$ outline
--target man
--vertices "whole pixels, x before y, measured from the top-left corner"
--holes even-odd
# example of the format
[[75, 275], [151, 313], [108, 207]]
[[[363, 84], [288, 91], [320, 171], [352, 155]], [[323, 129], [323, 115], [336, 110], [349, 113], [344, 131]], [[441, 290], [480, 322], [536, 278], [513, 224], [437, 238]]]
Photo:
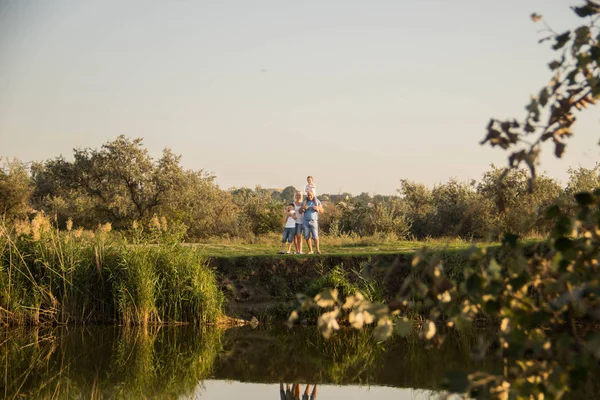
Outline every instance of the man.
[[318, 219], [319, 213], [323, 211], [320, 200], [316, 199], [313, 192], [309, 191], [307, 194], [307, 198], [303, 206], [304, 214], [304, 221], [303, 225], [304, 237], [305, 238], [309, 248], [308, 254], [313, 254], [313, 246], [310, 239], [312, 237], [317, 254], [321, 254], [319, 246], [318, 225]]

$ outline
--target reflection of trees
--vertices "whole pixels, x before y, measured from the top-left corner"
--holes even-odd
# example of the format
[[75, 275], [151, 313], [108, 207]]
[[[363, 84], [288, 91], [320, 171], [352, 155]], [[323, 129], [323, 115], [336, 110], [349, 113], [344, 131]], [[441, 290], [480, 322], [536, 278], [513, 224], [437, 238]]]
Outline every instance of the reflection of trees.
[[57, 329], [45, 331], [33, 330], [6, 331], [0, 334], [0, 363], [6, 368], [3, 394], [8, 398], [18, 397], [27, 398], [136, 398], [170, 399], [191, 393], [200, 381], [209, 377], [220, 346], [220, 332], [213, 329], [193, 329], [185, 327], [158, 327], [142, 330], [97, 327], [93, 329]]
[[[285, 390], [284, 388], [284, 384], [280, 382], [280, 400], [316, 400], [318, 391], [318, 385], [315, 384], [311, 392], [310, 388], [310, 384], [307, 384], [301, 398], [300, 396], [301, 390], [301, 385], [297, 383], [292, 384], [291, 388], [287, 382], [285, 385]], [[310, 392], [310, 397], [308, 396]]]

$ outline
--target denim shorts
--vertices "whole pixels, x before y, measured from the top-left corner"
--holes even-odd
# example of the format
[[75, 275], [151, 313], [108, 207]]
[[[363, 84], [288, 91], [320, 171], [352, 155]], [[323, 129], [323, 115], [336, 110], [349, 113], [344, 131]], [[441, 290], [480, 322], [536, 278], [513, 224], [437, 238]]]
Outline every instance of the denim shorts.
[[298, 235], [302, 235], [303, 233], [303, 224], [296, 223], [295, 230], [295, 234]]
[[296, 229], [294, 228], [289, 228], [285, 227], [283, 232], [282, 239], [282, 243], [284, 243], [287, 241], [288, 243], [292, 243], [294, 238]]
[[312, 235], [313, 240], [318, 239], [318, 221], [314, 220], [309, 220], [311, 221], [305, 221], [303, 225], [302, 223], [303, 229], [304, 237], [307, 241]]

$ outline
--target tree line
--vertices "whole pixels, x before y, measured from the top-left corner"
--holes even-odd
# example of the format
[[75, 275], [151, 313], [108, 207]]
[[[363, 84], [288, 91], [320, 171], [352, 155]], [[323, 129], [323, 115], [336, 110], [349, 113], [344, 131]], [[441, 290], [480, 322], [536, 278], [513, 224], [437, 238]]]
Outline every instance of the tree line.
[[[215, 183], [215, 176], [204, 171], [185, 170], [181, 165], [180, 156], [165, 148], [158, 159], [152, 158], [140, 138], [133, 139], [120, 136], [96, 149], [75, 149], [71, 161], [61, 156], [44, 161], [27, 164], [17, 160], [4, 160], [0, 173], [0, 214], [5, 221], [23, 219], [40, 210], [53, 219], [60, 229], [68, 223], [91, 230], [107, 222], [116, 230], [128, 229], [134, 224], [148, 224], [158, 216], [185, 233], [187, 240], [199, 240], [209, 237], [233, 237], [244, 238], [280, 231], [283, 205], [292, 200], [296, 189], [290, 186], [280, 191], [261, 187], [222, 189]], [[599, 167], [570, 169], [566, 186], [549, 176], [537, 176], [533, 190], [529, 188], [528, 172], [516, 168], [503, 178], [503, 185], [497, 184], [503, 170], [494, 166], [482, 176], [480, 181], [463, 182], [453, 179], [430, 188], [423, 184], [403, 179], [396, 195], [342, 194], [324, 194], [319, 196], [326, 208], [320, 220], [323, 233], [333, 236], [345, 235], [368, 236], [378, 234], [395, 235], [398, 239], [436, 237], [484, 238], [510, 231], [521, 235], [546, 234], [549, 228], [540, 215], [543, 210], [558, 201], [566, 202], [575, 193], [600, 187]]]

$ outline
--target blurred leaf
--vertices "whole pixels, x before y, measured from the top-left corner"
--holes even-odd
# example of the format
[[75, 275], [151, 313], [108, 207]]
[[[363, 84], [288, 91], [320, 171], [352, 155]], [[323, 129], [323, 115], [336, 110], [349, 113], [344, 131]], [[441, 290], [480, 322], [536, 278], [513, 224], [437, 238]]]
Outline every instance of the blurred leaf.
[[557, 239], [556, 238], [555, 245], [554, 243], [556, 249], [562, 252], [565, 252], [573, 247], [573, 244], [570, 238], [562, 237]]
[[553, 205], [547, 209], [545, 214], [546, 216], [546, 218], [550, 219], [558, 217], [560, 214], [560, 209], [557, 205]]
[[572, 32], [568, 31], [556, 36], [555, 37], [556, 42], [552, 47], [553, 50], [558, 50], [562, 48], [569, 41], [571, 33]]
[[554, 60], [548, 64], [549, 68], [553, 71], [559, 68], [562, 64], [563, 63], [557, 60]]
[[516, 247], [518, 243], [519, 236], [511, 233], [505, 233], [502, 241], [503, 245], [507, 245], [512, 248]]
[[554, 150], [555, 155], [557, 158], [561, 158], [565, 150], [566, 146], [564, 143], [557, 141], [555, 141], [555, 152]]
[[581, 192], [574, 195], [577, 202], [580, 206], [588, 206], [594, 204], [595, 200], [593, 195], [591, 193], [587, 192]]
[[373, 331], [373, 335], [377, 341], [384, 341], [390, 338], [393, 331], [393, 324], [389, 318], [378, 319], [378, 323]]
[[412, 330], [412, 322], [405, 317], [403, 317], [396, 321], [395, 326], [396, 333], [400, 335], [401, 337], [405, 337], [409, 335]]
[[599, 10], [598, 6], [592, 3], [588, 2], [589, 3], [584, 6], [578, 7], [571, 7], [572, 9], [578, 16], [583, 18], [597, 14]]
[[436, 327], [435, 323], [431, 321], [426, 321], [424, 324], [423, 328], [424, 328], [423, 332], [423, 336], [428, 340], [432, 339], [435, 335], [437, 330]]
[[469, 376], [463, 371], [459, 371], [456, 370], [447, 372], [446, 377], [443, 383], [443, 388], [453, 393], [465, 393], [469, 385]]
[[317, 305], [322, 308], [331, 307], [335, 305], [337, 301], [338, 295], [338, 289], [324, 289], [314, 297], [314, 300]]
[[533, 22], [537, 22], [541, 20], [542, 18], [542, 16], [536, 13], [532, 13], [530, 16], [530, 18], [531, 18]]
[[473, 274], [469, 276], [466, 282], [466, 287], [469, 292], [474, 293], [478, 292], [481, 288], [482, 280], [478, 274], [477, 273], [473, 273]]

